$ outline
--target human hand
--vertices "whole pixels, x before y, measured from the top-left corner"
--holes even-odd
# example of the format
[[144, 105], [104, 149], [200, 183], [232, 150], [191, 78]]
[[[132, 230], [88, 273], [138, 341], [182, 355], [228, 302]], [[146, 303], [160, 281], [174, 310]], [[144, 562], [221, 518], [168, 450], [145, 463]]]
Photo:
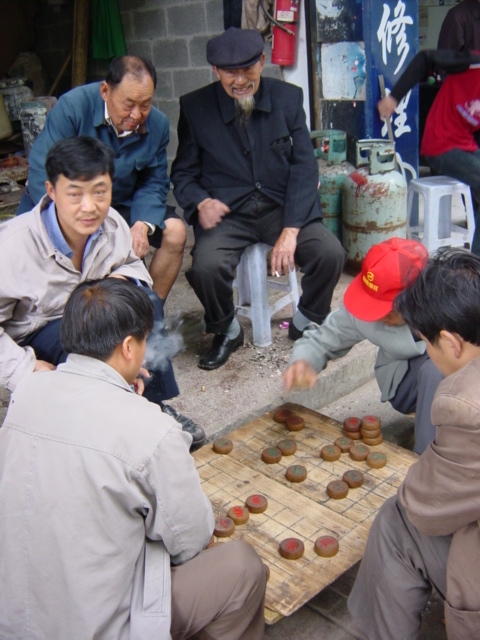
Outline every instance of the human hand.
[[207, 198], [197, 205], [199, 221], [201, 226], [205, 230], [213, 228], [219, 224], [220, 224], [224, 216], [230, 212], [230, 208], [225, 204], [219, 200], [210, 198]]
[[134, 252], [138, 258], [143, 259], [146, 255], [149, 249], [148, 232], [149, 228], [144, 222], [138, 221], [130, 228], [132, 239], [132, 243]]
[[380, 117], [384, 120], [388, 119], [394, 112], [398, 104], [397, 100], [390, 95], [388, 95], [380, 100], [377, 104], [377, 107]]
[[297, 244], [297, 237], [300, 229], [296, 228], [284, 228], [280, 236], [272, 249], [270, 268], [271, 267], [271, 276], [282, 275], [282, 270], [285, 275], [295, 268], [294, 255]]
[[139, 395], [143, 395], [145, 388], [145, 384], [144, 379], [147, 378], [147, 379], [151, 377], [151, 375], [145, 367], [141, 367], [137, 376], [134, 380], [132, 384], [134, 388], [135, 393]]
[[34, 372], [39, 371], [44, 371], [55, 370], [56, 366], [46, 361], [40, 360], [36, 360], [34, 371]]
[[317, 373], [306, 360], [298, 360], [290, 365], [283, 374], [283, 383], [286, 390], [299, 389], [312, 389], [317, 381]]

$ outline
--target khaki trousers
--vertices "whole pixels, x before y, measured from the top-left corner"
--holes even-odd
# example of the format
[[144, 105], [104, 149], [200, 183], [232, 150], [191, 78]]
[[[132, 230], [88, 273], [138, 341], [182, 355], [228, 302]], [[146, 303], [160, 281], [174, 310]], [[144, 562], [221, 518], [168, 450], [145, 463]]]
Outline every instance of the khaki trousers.
[[252, 546], [242, 541], [233, 541], [219, 544], [202, 552], [192, 559], [183, 564], [172, 568], [172, 612], [171, 633], [173, 640], [183, 640], [191, 637], [200, 640], [261, 640], [264, 636], [264, 602], [266, 582], [266, 567]]

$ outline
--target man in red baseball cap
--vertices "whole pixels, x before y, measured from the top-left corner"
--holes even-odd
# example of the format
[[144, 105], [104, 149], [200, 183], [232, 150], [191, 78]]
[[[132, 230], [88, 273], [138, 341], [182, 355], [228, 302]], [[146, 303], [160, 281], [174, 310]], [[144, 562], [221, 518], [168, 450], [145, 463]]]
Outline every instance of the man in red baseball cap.
[[379, 348], [374, 370], [377, 382], [381, 392], [381, 402], [389, 401], [395, 410], [405, 414], [415, 411], [415, 452], [421, 453], [435, 436], [435, 429], [430, 420], [430, 407], [438, 384], [443, 377], [426, 353], [426, 346], [419, 336], [414, 336], [394, 307], [395, 297], [412, 283], [426, 264], [428, 257], [427, 249], [419, 242], [394, 237], [372, 247], [368, 252], [363, 262], [361, 272], [351, 283], [345, 292], [343, 306], [329, 314], [322, 325], [307, 328], [302, 338], [296, 341], [290, 363], [283, 376], [284, 385], [287, 390], [295, 388], [314, 388], [318, 373], [324, 369], [329, 361], [342, 357], [358, 342], [367, 339]]

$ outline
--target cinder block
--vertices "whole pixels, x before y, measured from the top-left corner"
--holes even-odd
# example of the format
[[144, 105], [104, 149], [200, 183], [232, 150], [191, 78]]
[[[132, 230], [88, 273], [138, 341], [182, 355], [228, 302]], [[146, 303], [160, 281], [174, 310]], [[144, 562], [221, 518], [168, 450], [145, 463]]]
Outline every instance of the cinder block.
[[128, 54], [133, 55], [140, 56], [150, 60], [153, 62], [152, 53], [152, 46], [151, 41], [145, 40], [138, 41], [134, 40], [134, 41], [128, 43]]
[[206, 3], [207, 31], [213, 34], [218, 34], [224, 31], [223, 14], [223, 5], [222, 0], [211, 0]]
[[210, 83], [210, 70], [206, 69], [202, 70], [198, 69], [188, 69], [184, 70], [173, 71], [174, 95], [178, 97], [203, 86]]
[[[171, 71], [167, 70], [161, 70], [157, 72], [157, 86], [155, 92], [154, 101], [159, 103], [169, 99], [173, 99], [173, 83]], [[162, 111], [164, 110], [160, 107], [159, 107]]]
[[208, 65], [206, 58], [206, 45], [208, 40], [214, 36], [210, 35], [200, 35], [192, 38], [189, 43], [190, 61], [192, 67], [204, 66]]
[[168, 117], [170, 124], [170, 128], [176, 131], [179, 115], [179, 104], [178, 100], [161, 99], [156, 101], [156, 106]]
[[170, 36], [189, 35], [203, 32], [206, 28], [205, 7], [203, 3], [195, 4], [188, 4], [182, 3], [181, 6], [174, 6], [167, 10], [168, 32]]
[[[133, 12], [129, 11], [124, 11], [121, 16], [124, 34], [127, 44], [129, 40], [133, 40], [134, 38], [133, 16]], [[128, 48], [128, 43], [127, 46]]]
[[153, 43], [153, 58], [156, 68], [185, 68], [189, 66], [187, 43], [185, 39], [179, 38], [173, 40], [167, 39], [158, 40]]
[[165, 11], [161, 9], [148, 9], [150, 10], [139, 11], [135, 11], [133, 15], [134, 29], [135, 37], [138, 39], [155, 39], [161, 37], [165, 37], [167, 33], [166, 24]]
[[132, 10], [143, 9], [146, 5], [146, 0], [120, 0], [119, 5], [121, 12]]

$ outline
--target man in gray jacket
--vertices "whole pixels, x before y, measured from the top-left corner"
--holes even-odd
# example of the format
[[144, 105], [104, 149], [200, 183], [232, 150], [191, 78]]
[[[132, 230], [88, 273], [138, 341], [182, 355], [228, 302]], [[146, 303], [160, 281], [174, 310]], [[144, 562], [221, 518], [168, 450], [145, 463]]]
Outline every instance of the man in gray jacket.
[[46, 184], [47, 194], [32, 211], [0, 225], [0, 373], [0, 385], [12, 391], [23, 376], [31, 372], [52, 369], [66, 358], [59, 342], [59, 326], [66, 300], [76, 285], [88, 279], [111, 277], [130, 279], [145, 287], [152, 299], [159, 328], [150, 336], [149, 343], [155, 342], [156, 352], [162, 351], [165, 357], [149, 364], [152, 375], [144, 393], [148, 399], [159, 404], [192, 435], [194, 448], [201, 446], [205, 440], [203, 429], [164, 402], [179, 393], [168, 352], [164, 329], [159, 329], [163, 319], [163, 307], [157, 295], [151, 290], [152, 280], [141, 260], [134, 254], [130, 231], [119, 213], [110, 207], [114, 169], [113, 152], [101, 141], [91, 137], [74, 137], [57, 142], [48, 153], [46, 162], [47, 180]]
[[424, 341], [412, 333], [399, 314], [393, 310], [394, 299], [416, 277], [427, 261], [428, 253], [424, 246], [418, 242], [399, 238], [392, 238], [370, 248], [363, 262], [361, 273], [354, 279], [345, 292], [344, 305], [330, 314], [322, 325], [306, 331], [304, 337], [295, 343], [290, 364], [284, 374], [284, 383], [287, 390], [296, 387], [313, 387], [317, 379], [317, 374], [327, 366], [328, 361], [344, 356], [356, 344], [365, 339], [379, 347], [375, 368], [375, 374], [381, 393], [381, 400], [390, 402], [394, 409], [405, 414], [415, 411], [415, 451], [420, 454], [434, 437], [435, 431], [430, 418], [430, 410], [433, 397], [442, 375], [428, 357]]
[[214, 546], [210, 544], [214, 523], [212, 508], [202, 488], [189, 449], [190, 439], [175, 421], [135, 391], [138, 373], [145, 355], [146, 339], [153, 326], [153, 306], [145, 290], [127, 281], [110, 278], [79, 284], [66, 304], [60, 338], [68, 359], [55, 370], [26, 375], [16, 388], [0, 436], [0, 553], [2, 573], [0, 584], [0, 635], [1, 639], [28, 638], [55, 640], [98, 638], [121, 640], [163, 640], [202, 636], [219, 640], [262, 639], [264, 628], [265, 567], [252, 547], [241, 541]]

